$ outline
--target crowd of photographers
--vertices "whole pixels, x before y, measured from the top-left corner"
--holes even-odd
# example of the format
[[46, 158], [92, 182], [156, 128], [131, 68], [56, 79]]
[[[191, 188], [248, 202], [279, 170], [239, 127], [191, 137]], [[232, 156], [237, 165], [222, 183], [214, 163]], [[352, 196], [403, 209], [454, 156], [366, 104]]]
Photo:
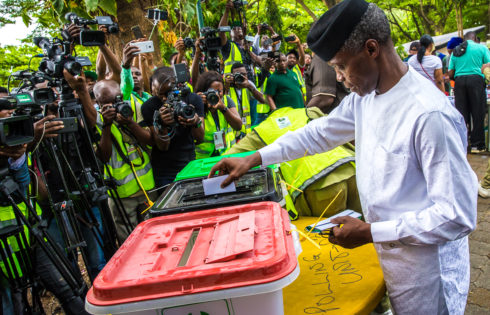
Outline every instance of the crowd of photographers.
[[[44, 51], [38, 72], [30, 69], [12, 74], [12, 82], [18, 82], [17, 87], [0, 90], [0, 224], [1, 308], [4, 314], [22, 314], [41, 308], [38, 294], [44, 287], [55, 294], [66, 314], [84, 314], [84, 299], [87, 289], [78, 263], [79, 257], [84, 261], [89, 280], [93, 280], [118, 247], [129, 235], [161, 192], [191, 160], [220, 155], [240, 140], [275, 109], [288, 106], [296, 108], [305, 107], [306, 91], [303, 71], [311, 61], [297, 35], [281, 38], [268, 24], [258, 24], [256, 36], [248, 36], [239, 2], [228, 1], [218, 29], [203, 27], [199, 39], [178, 39], [175, 45], [176, 51], [168, 61], [169, 66], [156, 66], [152, 56], [153, 45], [137, 27], [132, 28], [136, 39], [124, 45], [120, 60], [107, 44], [108, 37], [118, 32], [118, 26], [108, 17], [87, 20], [70, 13], [65, 16], [68, 21], [58, 39], [37, 38], [33, 41]], [[73, 57], [76, 45], [100, 46], [95, 71], [85, 68], [88, 58]], [[240, 15], [240, 21], [228, 26], [229, 16], [232, 11]], [[164, 19], [163, 11], [149, 10], [149, 18]], [[34, 298], [27, 304], [26, 288], [30, 288]], [[293, 48], [286, 54], [280, 53], [281, 45]], [[98, 24], [99, 31], [88, 29], [89, 24]], [[12, 230], [13, 225], [26, 228]]]

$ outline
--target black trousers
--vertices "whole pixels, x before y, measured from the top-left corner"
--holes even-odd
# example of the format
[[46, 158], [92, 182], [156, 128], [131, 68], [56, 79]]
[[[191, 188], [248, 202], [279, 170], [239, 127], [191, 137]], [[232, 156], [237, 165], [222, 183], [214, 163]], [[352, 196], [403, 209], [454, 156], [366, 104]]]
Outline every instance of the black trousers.
[[469, 126], [470, 140], [471, 147], [476, 147], [479, 149], [485, 148], [484, 121], [486, 110], [486, 92], [484, 78], [479, 75], [467, 75], [465, 76], [459, 76], [455, 78], [455, 86], [454, 90], [455, 100], [455, 105], [458, 110], [463, 116], [467, 125]]

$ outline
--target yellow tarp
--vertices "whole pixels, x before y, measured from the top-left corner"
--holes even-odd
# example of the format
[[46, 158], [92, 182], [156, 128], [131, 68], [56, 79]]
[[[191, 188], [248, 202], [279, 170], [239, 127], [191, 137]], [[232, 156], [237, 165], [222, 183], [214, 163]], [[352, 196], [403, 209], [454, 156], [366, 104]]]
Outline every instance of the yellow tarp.
[[[308, 241], [304, 239], [301, 243], [303, 251], [298, 258], [300, 269], [300, 275], [292, 284], [283, 289], [284, 306], [286, 315], [316, 314], [369, 314], [376, 306], [384, 295], [385, 286], [381, 268], [373, 245], [369, 244], [350, 250], [329, 243], [327, 238], [312, 233], [308, 235], [321, 246], [321, 251]], [[318, 217], [301, 217], [292, 223], [302, 232], [307, 225], [315, 223]]]

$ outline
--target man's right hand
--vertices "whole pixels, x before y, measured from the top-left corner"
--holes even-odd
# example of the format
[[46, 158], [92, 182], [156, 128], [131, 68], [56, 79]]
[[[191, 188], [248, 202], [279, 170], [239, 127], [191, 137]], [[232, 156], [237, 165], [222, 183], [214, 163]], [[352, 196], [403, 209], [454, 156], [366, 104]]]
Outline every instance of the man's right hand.
[[50, 138], [57, 137], [58, 135], [57, 131], [63, 129], [64, 125], [62, 121], [51, 121], [57, 117], [54, 115], [49, 115], [45, 117], [34, 123], [34, 141], [36, 142], [40, 140], [42, 135], [45, 138]]
[[169, 126], [173, 125], [175, 122], [173, 112], [171, 108], [167, 106], [163, 106], [159, 109], [160, 117], [161, 119], [164, 124], [164, 125]]
[[126, 45], [123, 50], [123, 55], [122, 66], [128, 70], [131, 66], [133, 60], [136, 55], [140, 50], [137, 46], [130, 45], [136, 41], [132, 41], [127, 44]]
[[223, 159], [212, 167], [210, 172], [208, 178], [214, 177], [216, 172], [218, 172], [218, 176], [220, 176], [228, 174], [229, 176], [222, 182], [221, 187], [223, 188], [229, 185], [233, 181], [237, 180], [249, 171], [253, 167], [261, 165], [262, 161], [259, 151], [253, 154], [246, 157], [240, 158], [225, 158]]
[[7, 147], [0, 147], [0, 156], [9, 157], [7, 158], [12, 158], [14, 161], [18, 159], [24, 154], [25, 154], [27, 148], [27, 144], [24, 144], [15, 146]]
[[101, 113], [103, 118], [104, 124], [105, 125], [111, 125], [116, 117], [117, 113], [115, 108], [111, 105], [113, 104], [106, 104], [102, 106], [102, 109]]
[[183, 40], [181, 37], [175, 42], [174, 47], [178, 53], [183, 54], [185, 53], [185, 45]]

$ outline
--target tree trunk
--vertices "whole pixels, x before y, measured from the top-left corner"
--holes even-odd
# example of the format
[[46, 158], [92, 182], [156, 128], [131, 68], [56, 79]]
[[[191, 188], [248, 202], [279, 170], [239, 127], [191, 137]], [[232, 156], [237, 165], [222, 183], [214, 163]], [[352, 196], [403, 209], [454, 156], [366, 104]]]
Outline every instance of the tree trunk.
[[296, 0], [303, 8], [313, 19], [315, 22], [318, 19], [314, 13], [310, 9], [302, 0]]
[[[117, 23], [119, 24], [120, 32], [117, 36], [110, 36], [109, 43], [111, 48], [120, 59], [122, 59], [122, 51], [125, 44], [134, 39], [131, 27], [139, 25], [143, 34], [148, 38], [153, 28], [152, 20], [146, 19], [146, 12], [147, 8], [152, 7], [153, 4], [151, 0], [135, 0], [131, 1], [123, 0], [117, 0]], [[157, 29], [155, 27], [151, 40], [153, 41], [155, 50], [153, 56], [154, 63], [158, 66], [162, 64], [162, 60], [160, 50], [160, 43]]]

